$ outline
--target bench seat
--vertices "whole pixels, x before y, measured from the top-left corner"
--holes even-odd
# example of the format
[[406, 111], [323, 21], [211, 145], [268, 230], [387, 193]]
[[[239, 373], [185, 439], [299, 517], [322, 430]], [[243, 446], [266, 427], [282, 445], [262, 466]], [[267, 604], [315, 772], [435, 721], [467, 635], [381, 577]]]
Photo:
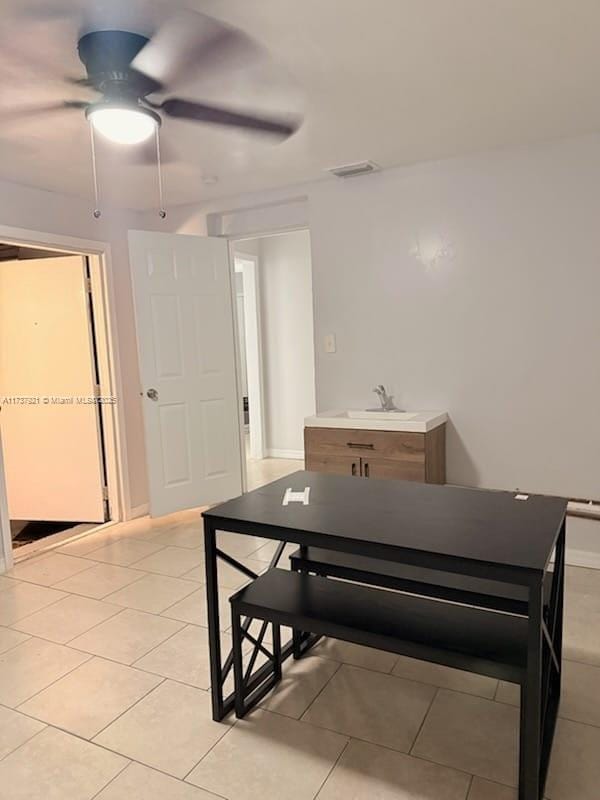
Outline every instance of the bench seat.
[[[526, 615], [528, 608], [527, 587], [412, 566], [405, 564], [344, 553], [317, 547], [307, 547], [304, 557], [299, 549], [290, 555], [291, 568], [295, 571], [311, 572], [320, 575], [340, 578], [455, 602], [464, 602], [509, 613]], [[545, 594], [548, 598], [553, 573], [547, 573]]]
[[[524, 678], [527, 648], [527, 619], [523, 617], [360, 585], [276, 568], [267, 571], [231, 597], [234, 646], [241, 658], [241, 615], [316, 634], [323, 635], [505, 680], [520, 683]], [[243, 715], [248, 709], [244, 705], [243, 691], [236, 681], [236, 713]]]

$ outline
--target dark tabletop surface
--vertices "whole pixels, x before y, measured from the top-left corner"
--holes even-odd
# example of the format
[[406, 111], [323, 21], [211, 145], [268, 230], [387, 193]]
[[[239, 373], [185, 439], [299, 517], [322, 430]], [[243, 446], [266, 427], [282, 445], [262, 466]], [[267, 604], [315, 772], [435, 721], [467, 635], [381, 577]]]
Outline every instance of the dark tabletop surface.
[[[532, 495], [526, 500], [515, 500], [515, 493], [426, 484], [408, 481], [367, 479], [304, 471], [298, 471], [263, 487], [209, 509], [203, 516], [218, 520], [243, 522], [342, 537], [368, 543], [434, 553], [440, 555], [539, 571], [546, 567], [566, 513], [567, 501], [557, 497]], [[310, 502], [307, 506], [297, 503], [281, 506], [285, 490], [301, 491], [310, 485]]]

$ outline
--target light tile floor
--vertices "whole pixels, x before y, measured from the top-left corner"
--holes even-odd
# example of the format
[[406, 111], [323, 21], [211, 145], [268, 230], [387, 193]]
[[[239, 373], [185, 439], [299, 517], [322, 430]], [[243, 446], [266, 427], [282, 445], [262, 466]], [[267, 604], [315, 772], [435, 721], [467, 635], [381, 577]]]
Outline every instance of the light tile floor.
[[[324, 640], [302, 662], [285, 664], [283, 681], [258, 709], [241, 722], [213, 723], [210, 712], [208, 655], [200, 520], [198, 510], [155, 520], [137, 520], [96, 533], [25, 562], [0, 581], [0, 800], [271, 800], [516, 800], [516, 757], [518, 741], [518, 694], [512, 685], [428, 665], [344, 643]], [[564, 695], [546, 791], [548, 800], [596, 800], [600, 795], [600, 571], [569, 567], [566, 603]], [[265, 540], [224, 534], [220, 544], [258, 569], [265, 567]], [[224, 614], [228, 614], [227, 596], [242, 584], [228, 568], [220, 573]]]

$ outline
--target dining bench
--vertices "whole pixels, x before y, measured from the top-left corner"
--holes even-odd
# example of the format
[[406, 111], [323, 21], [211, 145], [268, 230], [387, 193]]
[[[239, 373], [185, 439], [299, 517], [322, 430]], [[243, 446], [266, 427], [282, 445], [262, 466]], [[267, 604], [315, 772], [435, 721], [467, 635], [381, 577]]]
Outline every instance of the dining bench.
[[[300, 657], [300, 630], [326, 636], [520, 684], [525, 680], [527, 659], [527, 618], [523, 616], [361, 585], [273, 567], [230, 597], [232, 619], [233, 663], [235, 682], [235, 714], [241, 718], [263, 698], [281, 679], [280, 625], [293, 628], [294, 656]], [[246, 617], [273, 624], [272, 675], [258, 687], [246, 684], [243, 668], [244, 639], [247, 633], [242, 621]]]

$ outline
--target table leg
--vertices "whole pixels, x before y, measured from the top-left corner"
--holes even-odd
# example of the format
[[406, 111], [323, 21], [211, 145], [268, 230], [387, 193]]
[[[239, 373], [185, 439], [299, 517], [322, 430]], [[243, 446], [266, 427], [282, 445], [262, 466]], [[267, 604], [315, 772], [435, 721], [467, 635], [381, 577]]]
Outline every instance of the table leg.
[[539, 800], [540, 795], [541, 738], [542, 726], [542, 698], [543, 660], [542, 656], [543, 638], [542, 626], [543, 620], [543, 580], [539, 579], [529, 588], [529, 606], [528, 639], [526, 678], [521, 687], [519, 790], [519, 800]]
[[216, 531], [209, 519], [204, 519], [205, 558], [208, 626], [209, 634], [209, 649], [211, 682], [212, 712], [214, 721], [221, 721], [227, 713], [224, 707], [223, 696], [223, 679], [222, 675], [218, 588], [217, 575]]

